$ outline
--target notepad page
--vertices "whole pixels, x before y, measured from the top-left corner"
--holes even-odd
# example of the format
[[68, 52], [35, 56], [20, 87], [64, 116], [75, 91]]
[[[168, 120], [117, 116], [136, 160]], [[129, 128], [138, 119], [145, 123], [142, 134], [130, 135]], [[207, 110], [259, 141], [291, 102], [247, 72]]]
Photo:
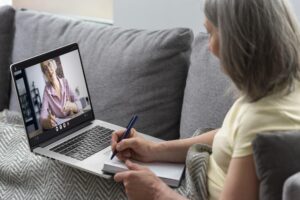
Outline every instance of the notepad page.
[[[185, 164], [174, 163], [158, 162], [148, 163], [144, 163], [132, 160], [131, 161], [140, 165], [148, 167], [153, 173], [160, 177], [169, 179], [180, 180], [182, 174], [184, 169]], [[123, 161], [121, 161], [116, 157], [114, 157], [113, 160], [110, 160], [110, 158], [107, 159], [104, 164], [108, 166], [112, 166], [119, 169], [117, 170], [119, 171], [123, 171], [128, 170], [128, 169]]]

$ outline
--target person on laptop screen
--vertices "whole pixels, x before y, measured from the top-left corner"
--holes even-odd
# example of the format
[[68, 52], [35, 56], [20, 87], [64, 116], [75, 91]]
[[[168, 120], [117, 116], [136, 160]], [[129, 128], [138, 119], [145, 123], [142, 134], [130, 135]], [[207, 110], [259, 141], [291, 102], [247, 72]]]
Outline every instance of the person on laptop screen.
[[77, 113], [81, 110], [81, 104], [79, 99], [69, 86], [67, 79], [58, 77], [56, 72], [57, 66], [55, 59], [51, 59], [41, 63], [41, 69], [44, 75], [46, 82], [42, 103], [41, 115], [40, 120], [41, 126], [45, 129], [49, 129], [53, 128], [58, 125], [57, 118], [69, 118], [73, 115]]

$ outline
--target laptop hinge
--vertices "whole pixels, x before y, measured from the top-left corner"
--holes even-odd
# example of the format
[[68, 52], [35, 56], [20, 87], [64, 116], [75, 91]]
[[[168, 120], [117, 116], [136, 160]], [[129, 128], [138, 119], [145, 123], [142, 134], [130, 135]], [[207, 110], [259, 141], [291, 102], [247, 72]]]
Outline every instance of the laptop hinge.
[[53, 138], [48, 141], [42, 143], [37, 147], [45, 147], [55, 142], [56, 142], [61, 139], [81, 129], [92, 124], [92, 122], [90, 121], [88, 122], [86, 122], [79, 125], [69, 130], [64, 133], [57, 136]]

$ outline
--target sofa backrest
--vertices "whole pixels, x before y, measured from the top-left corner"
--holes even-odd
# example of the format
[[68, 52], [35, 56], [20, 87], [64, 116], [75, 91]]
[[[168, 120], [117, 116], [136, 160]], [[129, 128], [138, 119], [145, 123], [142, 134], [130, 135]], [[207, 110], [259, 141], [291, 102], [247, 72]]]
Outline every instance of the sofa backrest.
[[[92, 99], [97, 118], [124, 126], [132, 114], [136, 113], [140, 115], [140, 121], [137, 125], [138, 130], [166, 139], [173, 139], [179, 137], [179, 123], [180, 125], [180, 134], [182, 138], [191, 136], [197, 128], [216, 128], [220, 127], [224, 118], [234, 99], [228, 91], [231, 83], [221, 70], [219, 62], [208, 50], [208, 34], [201, 33], [197, 36], [192, 45], [191, 65], [187, 74], [191, 41], [193, 37], [191, 31], [187, 29], [175, 29], [156, 31], [128, 30], [114, 27], [104, 27], [98, 24], [70, 19], [37, 12], [17, 10], [16, 15], [14, 44], [12, 61], [16, 62], [46, 51], [74, 42], [78, 42], [80, 47]], [[13, 87], [10, 102], [10, 109], [19, 110], [15, 91]], [[124, 95], [124, 91], [128, 90], [132, 87], [130, 95]], [[11, 7], [11, 12], [15, 12]], [[183, 93], [184, 100], [182, 105]]]
[[[76, 41], [79, 44], [88, 84], [95, 113], [97, 118], [103, 120], [120, 125], [125, 126], [133, 114], [140, 115], [136, 127], [139, 131], [164, 139], [173, 139], [179, 137], [179, 124], [184, 90], [189, 64], [191, 46], [193, 35], [191, 30], [183, 28], [156, 31], [132, 30], [113, 27], [104, 27], [99, 24], [71, 19], [37, 12], [17, 10], [15, 18], [15, 32], [12, 61], [16, 62]], [[18, 109], [16, 94], [13, 88], [10, 105], [10, 109], [14, 110]]]
[[199, 33], [195, 39], [192, 46], [191, 63], [188, 74], [184, 96], [184, 100], [182, 110], [180, 129], [181, 138], [189, 137], [198, 129], [217, 128], [221, 127], [224, 118], [227, 112], [235, 100], [234, 96], [232, 95], [235, 89], [229, 79], [222, 71], [219, 61], [208, 49], [208, 35], [204, 33]]

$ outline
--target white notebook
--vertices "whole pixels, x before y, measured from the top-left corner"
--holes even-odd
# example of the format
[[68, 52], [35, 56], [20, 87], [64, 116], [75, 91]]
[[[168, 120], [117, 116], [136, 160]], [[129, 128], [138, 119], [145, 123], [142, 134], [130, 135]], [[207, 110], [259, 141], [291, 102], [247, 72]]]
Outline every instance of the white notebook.
[[[159, 162], [147, 163], [143, 163], [136, 161], [131, 161], [133, 162], [147, 167], [155, 174], [159, 177], [167, 184], [170, 186], [174, 187], [178, 187], [180, 184], [181, 179], [184, 171], [185, 165], [183, 164], [173, 163]], [[111, 161], [110, 158], [111, 154], [104, 163], [103, 171], [108, 173], [115, 174], [115, 173], [128, 170], [128, 169], [124, 163], [124, 162], [120, 161], [116, 156]]]

